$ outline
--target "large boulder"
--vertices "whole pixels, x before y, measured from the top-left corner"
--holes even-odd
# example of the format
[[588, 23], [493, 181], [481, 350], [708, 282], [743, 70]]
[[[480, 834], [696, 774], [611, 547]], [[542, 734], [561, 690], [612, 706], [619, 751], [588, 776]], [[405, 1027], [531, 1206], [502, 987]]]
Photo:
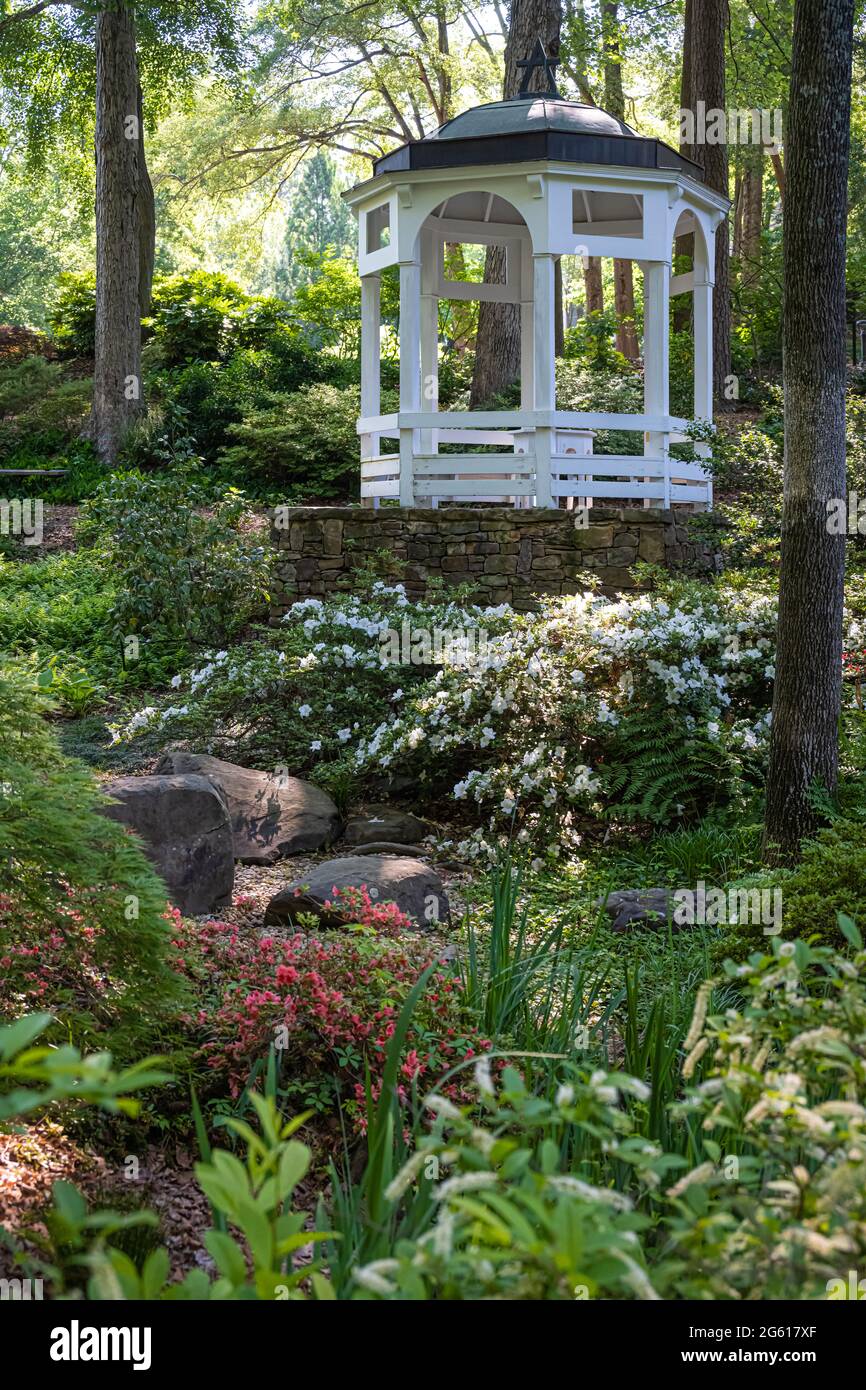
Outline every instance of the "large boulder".
[[338, 858], [314, 867], [304, 876], [287, 885], [269, 902], [264, 919], [266, 925], [284, 924], [301, 912], [312, 912], [326, 926], [340, 925], [344, 917], [327, 910], [323, 905], [333, 897], [334, 889], [366, 887], [375, 902], [392, 901], [422, 929], [447, 921], [450, 915], [448, 900], [440, 877], [431, 867], [419, 860], [405, 857], [369, 855]]
[[384, 805], [376, 804], [357, 809], [348, 815], [341, 840], [344, 844], [356, 846], [388, 841], [404, 845], [418, 844], [428, 832], [428, 825], [415, 815]]
[[234, 879], [233, 835], [228, 810], [221, 793], [208, 778], [200, 775], [157, 775], [120, 777], [105, 784], [104, 789], [113, 800], [105, 809], [105, 814], [135, 831], [143, 840], [146, 853], [166, 885], [170, 899], [185, 915], [207, 914], [231, 904]]
[[340, 817], [335, 803], [325, 792], [308, 782], [289, 776], [274, 777], [267, 773], [242, 767], [210, 756], [185, 752], [173, 752], [163, 755], [156, 769], [158, 773], [200, 774], [210, 778], [223, 794], [231, 817], [236, 859], [245, 864], [270, 864], [285, 856], [318, 850], [335, 838], [340, 829]]

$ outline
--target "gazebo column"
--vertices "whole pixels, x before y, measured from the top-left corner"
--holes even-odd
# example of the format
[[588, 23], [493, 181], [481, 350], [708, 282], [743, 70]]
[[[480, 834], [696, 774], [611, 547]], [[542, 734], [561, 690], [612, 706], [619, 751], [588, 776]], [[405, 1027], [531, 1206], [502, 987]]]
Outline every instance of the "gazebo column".
[[[399, 301], [400, 323], [400, 370], [399, 413], [418, 413], [421, 407], [420, 314], [421, 290], [421, 267], [418, 259], [400, 262], [400, 292]], [[414, 456], [418, 449], [419, 431], [401, 426], [399, 430], [400, 474], [399, 485], [399, 504], [405, 507], [414, 506]]]
[[[713, 422], [713, 284], [709, 282], [706, 270], [699, 270], [696, 265], [693, 295], [694, 350], [694, 419]], [[710, 445], [698, 442], [695, 446], [695, 453], [700, 457], [707, 457], [711, 452]], [[713, 501], [711, 474], [708, 481], [707, 506], [711, 510]]]
[[[361, 277], [361, 391], [360, 410], [362, 419], [380, 415], [380, 362], [381, 354], [380, 331], [380, 277], [376, 274]], [[361, 461], [377, 457], [380, 451], [380, 435], [374, 432], [370, 433], [361, 433], [360, 444]], [[378, 498], [364, 499], [367, 504], [378, 505]]]
[[530, 241], [526, 237], [521, 243], [521, 299], [520, 308], [521, 410], [531, 411], [534, 407], [534, 336], [533, 259]]
[[[644, 264], [644, 411], [646, 415], [669, 416], [669, 295], [670, 263], [653, 261]], [[651, 431], [645, 431], [644, 456], [664, 459], [664, 508], [670, 507], [670, 473], [668, 459], [669, 436], [667, 431]], [[644, 498], [644, 506], [650, 506], [649, 499]]]
[[[435, 257], [438, 244], [429, 230], [421, 234], [420, 339], [421, 373], [421, 407], [424, 412], [437, 411], [439, 407], [438, 358], [438, 297], [436, 293], [436, 270]], [[419, 434], [420, 443], [419, 448], [422, 455], [435, 454], [438, 449], [438, 431], [424, 429]]]
[[[553, 412], [556, 406], [554, 325], [555, 321], [555, 256], [547, 253], [533, 255], [533, 371], [534, 407], [536, 411]], [[551, 425], [535, 425], [534, 446], [536, 479], [535, 504], [539, 507], [553, 506], [551, 483], [551, 465], [554, 431]]]

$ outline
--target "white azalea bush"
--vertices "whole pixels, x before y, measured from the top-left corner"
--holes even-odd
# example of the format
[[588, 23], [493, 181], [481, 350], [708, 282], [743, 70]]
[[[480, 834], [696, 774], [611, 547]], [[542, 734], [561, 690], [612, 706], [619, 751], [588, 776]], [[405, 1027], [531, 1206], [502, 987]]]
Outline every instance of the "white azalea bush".
[[703, 810], [713, 801], [730, 797], [742, 779], [760, 778], [768, 739], [773, 655], [774, 600], [760, 591], [673, 580], [657, 591], [612, 601], [593, 592], [547, 600], [534, 615], [446, 601], [411, 602], [400, 585], [374, 584], [368, 593], [306, 600], [293, 605], [280, 632], [268, 640], [215, 656], [173, 682], [183, 699], [137, 712], [117, 733], [118, 738], [147, 733], [195, 744], [236, 758], [249, 757], [328, 781], [338, 773], [363, 785], [410, 774], [431, 800], [451, 801], [475, 827], [463, 848], [484, 854], [505, 833], [557, 849], [586, 813], [662, 822]]
[[771, 596], [724, 587], [671, 582], [663, 591], [613, 601], [591, 592], [546, 601], [538, 614], [512, 619], [507, 632], [492, 638], [473, 661], [443, 664], [426, 684], [417, 688], [366, 738], [360, 738], [354, 758], [360, 770], [417, 767], [420, 780], [448, 789], [456, 801], [475, 808], [480, 823], [461, 852], [494, 853], [497, 836], [507, 833], [548, 847], [554, 854], [586, 811], [633, 819], [666, 821], [704, 808], [713, 800], [730, 796], [741, 778], [760, 774], [768, 742], [775, 610]]
[[361, 736], [392, 715], [410, 690], [430, 677], [433, 665], [382, 659], [402, 639], [404, 622], [415, 632], [507, 630], [508, 616], [501, 611], [464, 606], [445, 597], [411, 603], [402, 585], [390, 586], [378, 580], [358, 583], [356, 592], [326, 599], [310, 598], [294, 604], [280, 627], [249, 643], [206, 655], [195, 668], [174, 676], [170, 701], [140, 709], [114, 728], [115, 739], [146, 738], [164, 745], [170, 738], [261, 767], [284, 766], [294, 775], [315, 773], [321, 781], [323, 769], [335, 764], [351, 775], [353, 750]]

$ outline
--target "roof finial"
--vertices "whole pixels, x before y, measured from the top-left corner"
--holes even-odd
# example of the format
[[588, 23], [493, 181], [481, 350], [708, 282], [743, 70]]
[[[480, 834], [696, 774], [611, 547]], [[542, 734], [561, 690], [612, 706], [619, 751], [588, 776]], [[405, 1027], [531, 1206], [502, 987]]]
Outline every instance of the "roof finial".
[[532, 72], [536, 69], [542, 69], [548, 81], [547, 93], [542, 93], [560, 97], [555, 81], [554, 69], [559, 65], [559, 59], [549, 58], [539, 36], [531, 57], [517, 61], [517, 67], [525, 70], [519, 91], [520, 96], [531, 95], [529, 88]]

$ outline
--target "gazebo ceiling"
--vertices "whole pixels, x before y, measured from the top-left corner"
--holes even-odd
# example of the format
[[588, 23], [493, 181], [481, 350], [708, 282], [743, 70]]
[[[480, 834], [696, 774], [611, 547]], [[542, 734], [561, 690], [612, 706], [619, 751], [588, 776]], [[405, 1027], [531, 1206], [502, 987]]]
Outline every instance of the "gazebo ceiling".
[[424, 139], [407, 144], [375, 161], [374, 175], [402, 171], [480, 165], [511, 164], [543, 159], [560, 162], [676, 170], [702, 182], [703, 169], [658, 139], [642, 136], [604, 110], [549, 94], [531, 93], [473, 108], [453, 118]]
[[479, 191], [462, 191], [453, 195], [440, 204], [431, 216], [436, 220], [450, 220], [508, 225], [525, 226], [525, 220], [521, 214], [510, 202], [499, 196]]

